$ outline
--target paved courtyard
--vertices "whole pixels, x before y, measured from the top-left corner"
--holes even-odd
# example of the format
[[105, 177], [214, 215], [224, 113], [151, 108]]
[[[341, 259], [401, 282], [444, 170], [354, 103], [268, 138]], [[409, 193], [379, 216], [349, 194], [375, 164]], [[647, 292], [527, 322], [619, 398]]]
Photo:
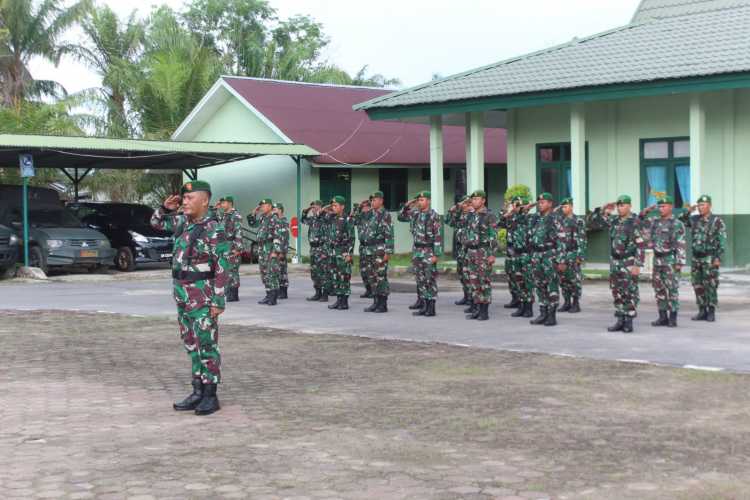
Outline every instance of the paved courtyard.
[[100, 313], [3, 311], [0, 332], [6, 355], [2, 366], [0, 484], [3, 498], [86, 498], [109, 499], [187, 498], [328, 499], [338, 498], [489, 499], [741, 499], [750, 492], [750, 451], [749, 376], [433, 344], [365, 339], [347, 336], [307, 335], [260, 327], [224, 326], [221, 330], [225, 381], [221, 388], [222, 411], [203, 418], [171, 411], [172, 400], [185, 394], [188, 375], [173, 321]]

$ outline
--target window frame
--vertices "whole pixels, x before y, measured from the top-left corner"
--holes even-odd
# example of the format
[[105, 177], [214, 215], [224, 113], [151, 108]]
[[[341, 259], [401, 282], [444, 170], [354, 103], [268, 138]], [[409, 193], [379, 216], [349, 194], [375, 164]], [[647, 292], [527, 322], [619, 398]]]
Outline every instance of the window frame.
[[[676, 175], [675, 168], [679, 165], [687, 165], [692, 168], [690, 156], [684, 157], [674, 157], [674, 143], [684, 141], [690, 141], [690, 136], [676, 136], [674, 137], [640, 138], [639, 143], [640, 177], [641, 209], [646, 208], [648, 199], [647, 186], [648, 182], [647, 169], [650, 166], [665, 166], [667, 169], [667, 193], [672, 193], [672, 197], [676, 195]], [[645, 145], [652, 142], [668, 142], [668, 158], [658, 159], [645, 159]], [[674, 209], [675, 213], [680, 213], [685, 209], [681, 206], [675, 205]]]
[[[565, 171], [565, 168], [572, 169], [572, 160], [564, 161], [563, 147], [572, 145], [570, 141], [562, 141], [560, 142], [555, 142], [539, 143], [535, 144], [536, 172], [536, 192], [537, 196], [543, 192], [542, 187], [542, 168], [552, 168], [556, 163], [559, 170]], [[589, 168], [589, 145], [587, 140], [585, 146], [585, 197], [584, 201], [585, 205], [584, 209], [588, 211], [590, 207]], [[561, 160], [554, 162], [543, 162], [541, 159], [541, 149], [546, 148], [554, 148], [552, 147], [561, 148]], [[558, 204], [562, 200], [555, 200]], [[559, 178], [564, 179], [562, 175]]]
[[[379, 190], [384, 193], [384, 208], [391, 212], [397, 211], [408, 201], [409, 195], [408, 186], [409, 188], [409, 171], [407, 167], [399, 168], [397, 167], [393, 168], [378, 168], [378, 182]], [[396, 199], [391, 201], [390, 197], [399, 195], [397, 193], [393, 194], [392, 190], [385, 187], [387, 185], [394, 186], [403, 184], [403, 200]], [[383, 179], [386, 172], [391, 174], [397, 172], [403, 179]]]

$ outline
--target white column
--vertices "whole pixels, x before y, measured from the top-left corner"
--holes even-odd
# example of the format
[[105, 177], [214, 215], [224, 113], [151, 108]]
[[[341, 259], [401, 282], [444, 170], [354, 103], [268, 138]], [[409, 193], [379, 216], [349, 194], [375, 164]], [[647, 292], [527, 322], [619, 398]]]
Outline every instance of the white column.
[[516, 132], [515, 128], [516, 124], [516, 111], [511, 109], [506, 111], [506, 149], [507, 153], [506, 158], [507, 186], [509, 187], [518, 183], [518, 177], [516, 151]]
[[575, 213], [583, 216], [586, 212], [586, 134], [585, 106], [582, 102], [571, 105], [570, 126], [571, 150], [571, 174], [572, 196], [574, 200]]
[[701, 184], [702, 172], [706, 153], [705, 110], [699, 94], [691, 96], [689, 115], [690, 143], [690, 203], [695, 203], [701, 193], [702, 188]]
[[442, 116], [430, 116], [430, 188], [432, 195], [432, 201], [431, 206], [439, 215], [445, 215], [445, 204], [443, 167], [443, 141]]
[[483, 121], [484, 115], [480, 112], [468, 113], [467, 139], [468, 143], [467, 168], [467, 189], [469, 193], [479, 189], [484, 189], [484, 126]]

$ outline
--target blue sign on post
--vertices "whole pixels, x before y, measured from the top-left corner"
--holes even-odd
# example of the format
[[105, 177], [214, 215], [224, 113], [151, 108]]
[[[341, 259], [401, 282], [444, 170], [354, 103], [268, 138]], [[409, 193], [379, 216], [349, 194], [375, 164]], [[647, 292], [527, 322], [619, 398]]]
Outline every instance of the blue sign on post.
[[23, 180], [23, 235], [24, 257], [24, 266], [29, 267], [29, 236], [28, 213], [28, 179], [35, 176], [33, 158], [32, 154], [19, 154], [20, 173]]
[[26, 178], [35, 176], [35, 173], [33, 161], [33, 156], [30, 154], [19, 154], [19, 160], [21, 173], [21, 177]]

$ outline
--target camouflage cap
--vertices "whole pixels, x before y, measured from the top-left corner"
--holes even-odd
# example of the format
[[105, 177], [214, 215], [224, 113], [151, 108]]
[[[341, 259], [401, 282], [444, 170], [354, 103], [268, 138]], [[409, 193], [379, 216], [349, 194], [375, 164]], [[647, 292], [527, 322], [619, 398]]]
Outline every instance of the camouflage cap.
[[627, 195], [622, 195], [617, 198], [616, 203], [616, 204], [620, 205], [621, 204], [632, 204], [631, 196]]
[[553, 195], [551, 193], [547, 192], [542, 192], [544, 193], [539, 194], [536, 201], [540, 201], [544, 200], [549, 201], [554, 201]]
[[431, 199], [431, 193], [432, 192], [424, 190], [426, 191], [422, 191], [418, 192], [415, 198], [423, 197], [429, 199]]
[[712, 200], [711, 196], [707, 195], [703, 194], [705, 195], [702, 195], [698, 198], [697, 203], [707, 203], [711, 204], [712, 202]]
[[347, 202], [346, 201], [345, 197], [338, 195], [332, 196], [331, 203], [336, 203], [342, 205], [343, 205]]
[[310, 206], [316, 206], [314, 205], [321, 206], [322, 206], [322, 201], [320, 200], [315, 200], [310, 203]]
[[460, 200], [460, 203], [464, 203], [471, 199], [470, 198], [468, 195], [464, 195]]
[[563, 199], [562, 199], [560, 203], [560, 205], [573, 205], [573, 198], [571, 197], [567, 197]]
[[283, 212], [284, 208], [284, 206], [281, 202], [277, 202], [273, 204], [273, 208], [282, 210]]
[[264, 198], [259, 201], [258, 205], [270, 204], [273, 205], [273, 202], [271, 198]]
[[661, 205], [666, 204], [674, 205], [674, 199], [672, 196], [668, 195], [661, 195], [657, 201], [657, 204]]
[[229, 203], [234, 203], [234, 197], [232, 196], [224, 196], [226, 197], [222, 198], [222, 201], [231, 202]]
[[476, 190], [469, 196], [472, 198], [477, 197], [486, 198], [486, 192], [483, 190]]
[[377, 198], [384, 198], [384, 193], [381, 191], [374, 191], [369, 197], [370, 199]]
[[511, 203], [519, 202], [523, 202], [523, 196], [519, 195], [515, 195], [510, 199]]
[[209, 182], [196, 180], [195, 181], [191, 181], [184, 184], [181, 189], [181, 194], [185, 195], [183, 194], [194, 192], [207, 192], [210, 196], [211, 192], [211, 188]]

